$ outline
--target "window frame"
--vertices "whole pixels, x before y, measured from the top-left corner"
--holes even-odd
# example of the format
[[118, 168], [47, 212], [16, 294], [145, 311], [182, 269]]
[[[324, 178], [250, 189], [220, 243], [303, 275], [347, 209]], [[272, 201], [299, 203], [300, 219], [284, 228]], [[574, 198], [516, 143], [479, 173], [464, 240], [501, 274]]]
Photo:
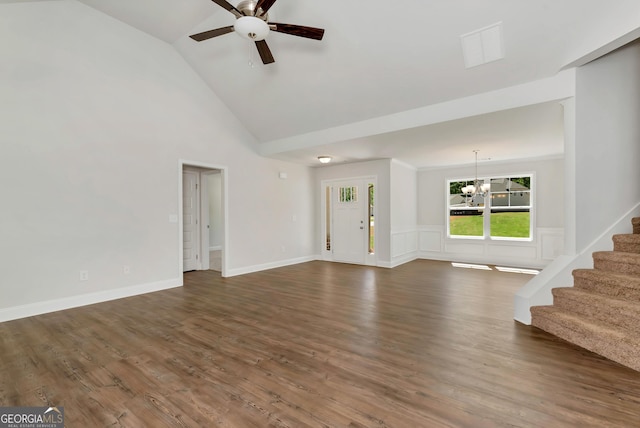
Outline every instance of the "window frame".
[[[446, 238], [451, 240], [492, 241], [534, 242], [535, 230], [535, 211], [537, 207], [535, 199], [536, 178], [534, 172], [520, 172], [522, 173], [502, 174], [486, 174], [483, 176], [478, 176], [478, 181], [483, 182], [491, 182], [491, 180], [529, 177], [530, 181], [529, 194], [529, 206], [519, 206], [517, 208], [528, 209], [529, 215], [529, 237], [513, 237], [491, 236], [491, 219], [492, 209], [497, 211], [510, 209], [510, 206], [496, 208], [491, 205], [491, 196], [492, 192], [485, 198], [483, 208], [483, 236], [473, 235], [468, 236], [464, 235], [451, 235], [451, 211], [456, 209], [456, 206], [451, 207], [451, 183], [460, 182], [473, 182], [476, 178], [447, 178], [445, 184]], [[460, 207], [461, 210], [479, 209], [474, 207]], [[488, 212], [488, 216], [484, 215]]]

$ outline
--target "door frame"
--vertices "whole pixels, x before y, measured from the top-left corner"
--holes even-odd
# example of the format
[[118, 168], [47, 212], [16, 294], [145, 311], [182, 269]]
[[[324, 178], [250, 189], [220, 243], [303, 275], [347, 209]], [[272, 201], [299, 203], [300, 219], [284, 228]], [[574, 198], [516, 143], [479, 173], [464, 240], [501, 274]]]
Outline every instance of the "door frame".
[[[321, 180], [320, 185], [320, 229], [321, 259], [327, 261], [335, 261], [333, 257], [333, 252], [326, 250], [326, 235], [327, 229], [326, 225], [327, 221], [326, 215], [327, 211], [326, 200], [326, 187], [340, 182], [357, 181], [361, 181], [367, 184], [372, 183], [374, 186], [374, 194], [378, 194], [378, 182], [376, 174], [364, 176], [350, 177]], [[377, 250], [372, 254], [368, 252], [369, 245], [365, 245], [365, 265], [377, 266]], [[373, 208], [374, 219], [378, 219], [378, 203], [374, 202], [374, 210]], [[374, 237], [374, 249], [378, 249], [379, 238], [377, 234]], [[331, 233], [333, 236], [333, 222], [331, 225]], [[367, 233], [369, 230], [369, 221], [367, 221]], [[368, 199], [368, 186], [365, 190]], [[374, 201], [380, 199], [375, 197]], [[332, 211], [332, 206], [328, 208]], [[365, 205], [369, 206], [367, 201]], [[333, 217], [333, 210], [331, 214]]]
[[[201, 169], [201, 176], [207, 175], [207, 170], [211, 171], [215, 170], [220, 171], [222, 194], [221, 198], [222, 208], [222, 225], [223, 231], [222, 235], [221, 270], [221, 276], [226, 277], [229, 262], [228, 251], [229, 244], [228, 239], [229, 234], [228, 229], [228, 166], [212, 164], [182, 159], [179, 159], [178, 164], [178, 245], [179, 277], [183, 278], [183, 174], [184, 169], [191, 167]], [[200, 220], [199, 229], [200, 242], [208, 242], [208, 230], [205, 226], [205, 222]], [[200, 191], [206, 188], [201, 185]], [[205, 233], [207, 236], [203, 239]], [[201, 206], [201, 213], [203, 209]]]

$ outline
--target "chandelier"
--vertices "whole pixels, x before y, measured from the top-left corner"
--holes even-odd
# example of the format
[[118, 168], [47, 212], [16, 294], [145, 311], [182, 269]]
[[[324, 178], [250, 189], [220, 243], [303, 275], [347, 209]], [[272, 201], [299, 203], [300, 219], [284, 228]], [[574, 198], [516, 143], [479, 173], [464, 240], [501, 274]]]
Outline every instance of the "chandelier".
[[478, 155], [479, 150], [472, 150], [475, 154], [475, 180], [473, 184], [465, 186], [461, 189], [462, 193], [466, 196], [478, 196], [485, 197], [489, 193], [490, 189], [490, 183], [479, 184], [477, 169]]

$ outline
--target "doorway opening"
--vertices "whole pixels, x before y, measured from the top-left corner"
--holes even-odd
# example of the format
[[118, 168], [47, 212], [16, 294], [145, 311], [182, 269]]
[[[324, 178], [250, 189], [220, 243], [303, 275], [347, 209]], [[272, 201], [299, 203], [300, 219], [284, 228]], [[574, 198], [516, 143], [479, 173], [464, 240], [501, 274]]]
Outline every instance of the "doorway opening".
[[226, 167], [202, 164], [196, 162], [180, 161], [179, 212], [179, 239], [180, 269], [182, 273], [195, 270], [215, 270], [220, 272], [222, 276], [226, 276], [227, 264], [227, 219]]

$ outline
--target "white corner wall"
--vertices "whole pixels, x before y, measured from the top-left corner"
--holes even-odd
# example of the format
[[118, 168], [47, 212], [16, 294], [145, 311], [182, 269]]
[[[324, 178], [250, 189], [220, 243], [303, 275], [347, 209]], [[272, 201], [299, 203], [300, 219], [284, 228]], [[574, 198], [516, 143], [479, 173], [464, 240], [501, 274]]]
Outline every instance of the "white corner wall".
[[640, 189], [637, 185], [640, 181], [640, 95], [640, 42], [635, 42], [577, 69], [576, 76], [575, 116], [575, 143], [572, 149], [575, 159], [568, 163], [575, 166], [574, 188], [569, 190], [575, 192], [575, 253], [560, 257], [539, 276], [524, 286], [515, 296], [514, 318], [525, 324], [531, 324], [530, 306], [547, 305], [553, 302], [551, 291], [552, 287], [573, 286], [571, 273], [574, 269], [593, 267], [591, 252], [612, 249], [611, 237], [617, 233], [631, 233], [630, 218], [640, 215]]
[[[3, 268], [0, 272], [0, 321], [181, 285], [178, 226], [168, 219], [179, 212], [178, 195], [179, 159], [226, 166], [228, 194], [228, 275], [312, 259], [314, 252], [313, 174], [310, 168], [262, 158], [253, 151], [254, 139], [171, 46], [75, 1], [9, 3], [0, 5], [0, 99], [0, 181], [5, 209], [0, 212], [0, 256]], [[80, 270], [88, 270], [89, 280], [80, 281]], [[278, 172], [287, 171], [288, 180], [279, 179]], [[123, 265], [131, 266], [129, 275], [123, 272]]]
[[415, 259], [418, 255], [417, 205], [418, 194], [417, 187], [417, 170], [413, 167], [393, 159], [390, 164], [390, 204], [391, 226], [390, 234], [391, 268]]
[[576, 200], [577, 219], [576, 248], [581, 251], [605, 230], [640, 201], [640, 104], [640, 43], [637, 42], [577, 69], [576, 82]]
[[222, 189], [222, 175], [219, 173], [207, 175], [208, 184], [207, 189], [209, 193], [208, 197], [209, 203], [209, 245], [210, 249], [221, 249], [224, 237], [223, 222], [223, 211], [222, 200], [223, 196]]
[[447, 203], [448, 191], [446, 186], [447, 180], [475, 176], [475, 165], [437, 169], [418, 170], [418, 211], [419, 253], [421, 258], [451, 261], [510, 265], [522, 267], [544, 267], [563, 252], [563, 230], [564, 226], [563, 209], [563, 158], [550, 158], [532, 161], [519, 161], [496, 163], [483, 163], [478, 168], [480, 176], [503, 175], [534, 173], [534, 234], [531, 242], [454, 239], [447, 237]]

